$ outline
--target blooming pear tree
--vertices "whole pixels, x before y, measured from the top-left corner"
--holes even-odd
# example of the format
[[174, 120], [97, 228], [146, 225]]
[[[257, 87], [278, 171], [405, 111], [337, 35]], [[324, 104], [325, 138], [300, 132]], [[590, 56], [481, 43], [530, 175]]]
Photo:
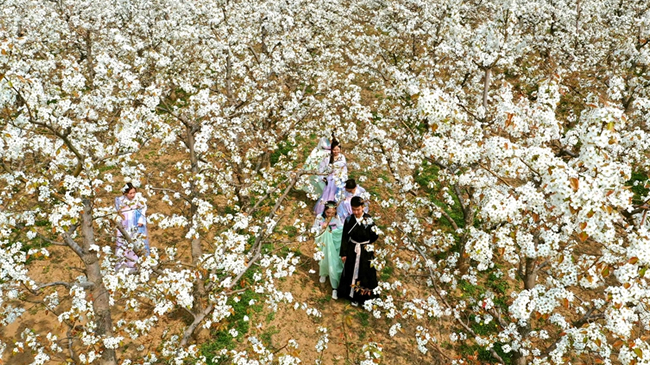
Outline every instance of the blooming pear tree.
[[[199, 325], [209, 328], [212, 323], [220, 323], [229, 307], [218, 309], [244, 288], [239, 288], [241, 278], [253, 265], [274, 266], [279, 271], [265, 271], [255, 276], [255, 292], [268, 294], [268, 305], [274, 309], [279, 301], [291, 301], [291, 296], [273, 289], [274, 280], [292, 274], [296, 258], [281, 258], [262, 251], [262, 245], [272, 236], [280, 218], [288, 213], [283, 201], [302, 175], [315, 172], [301, 170], [297, 164], [298, 154], [291, 150], [284, 156], [278, 151], [281, 147], [298, 148], [298, 142], [323, 129], [323, 120], [338, 124], [336, 109], [354, 102], [354, 90], [340, 98], [345, 88], [333, 68], [341, 54], [322, 50], [326, 45], [336, 44], [337, 38], [324, 38], [331, 33], [320, 33], [319, 22], [339, 16], [326, 8], [320, 8], [308, 2], [296, 2], [277, 9], [276, 3], [206, 3], [199, 7], [194, 4], [175, 5], [181, 24], [172, 25], [162, 20], [167, 17], [166, 7], [152, 7], [147, 15], [154, 20], [153, 33], [161, 36], [156, 42], [156, 54], [175, 55], [156, 67], [160, 99], [156, 110], [162, 118], [155, 124], [153, 137], [161, 143], [158, 155], [184, 156], [159, 171], [151, 172], [146, 189], [174, 207], [171, 214], [156, 213], [152, 217], [162, 229], [185, 228], [184, 238], [190, 240], [191, 260], [189, 266], [194, 288], [188, 309], [194, 320], [181, 337], [181, 345], [186, 345]], [[202, 36], [192, 39], [163, 37], [178, 26], [190, 28]], [[300, 233], [307, 232], [303, 222]], [[313, 21], [315, 28], [306, 26]]]
[[[303, 173], [294, 163], [270, 161], [279, 141], [302, 139], [323, 128], [313, 115], [339, 124], [337, 109], [359, 101], [355, 90], [347, 92], [332, 68], [340, 54], [321, 50], [323, 38], [332, 46], [338, 41], [324, 31], [322, 22], [338, 15], [326, 8], [307, 12], [301, 1], [279, 12], [272, 1], [264, 7], [257, 3], [154, 4], [134, 3], [108, 9], [74, 2], [40, 7], [35, 3], [3, 4], [18, 17], [6, 19], [7, 40], [3, 45], [3, 105], [5, 117], [3, 146], [10, 146], [3, 158], [4, 178], [3, 219], [8, 246], [6, 266], [13, 279], [7, 282], [13, 300], [26, 294], [37, 295], [52, 287], [68, 288], [73, 305], [58, 318], [71, 328], [62, 341], [50, 333], [51, 351], [30, 340], [38, 362], [64, 350], [72, 361], [116, 363], [115, 348], [128, 339], [136, 341], [151, 331], [162, 316], [177, 308], [187, 310], [195, 320], [177, 337], [171, 336], [157, 356], [181, 358], [196, 355], [196, 348], [174, 350], [176, 337], [184, 348], [199, 325], [207, 328], [229, 316], [232, 310], [228, 300], [236, 297], [240, 277], [255, 264], [266, 269], [254, 277], [257, 293], [268, 293], [268, 306], [276, 308], [278, 300], [291, 302], [291, 295], [275, 290], [273, 280], [292, 274], [297, 259], [263, 253], [260, 246], [274, 230], [286, 196]], [[159, 194], [181, 207], [186, 202], [189, 209], [181, 214], [151, 216], [161, 228], [186, 227], [192, 259], [189, 265], [176, 255], [176, 248], [154, 249], [150, 257], [140, 259], [137, 275], [115, 270], [117, 259], [112, 252], [116, 216], [105, 191], [122, 184], [107, 172], [121, 166], [120, 174], [152, 195]], [[65, 245], [79, 255], [87, 267], [79, 282], [35, 283], [24, 266], [31, 251], [24, 253], [27, 240], [35, 237], [52, 245]], [[165, 171], [148, 171], [135, 152], [158, 146], [163, 153], [180, 153], [188, 157], [174, 161], [175, 177], [167, 183], [148, 182], [166, 178]], [[143, 304], [154, 308], [135, 322], [122, 315], [112, 318], [109, 309], [119, 302], [125, 310], [141, 311]], [[46, 308], [54, 313], [60, 312], [59, 290], [48, 295]], [[9, 302], [5, 308], [7, 322], [13, 322], [23, 309]], [[294, 32], [300, 25], [313, 20], [314, 29], [308, 33]], [[141, 238], [122, 233], [136, 251]], [[53, 232], [37, 228], [24, 232], [37, 219]], [[207, 239], [215, 241], [208, 254], [202, 247]], [[236, 214], [223, 215], [223, 206], [229, 206]], [[169, 21], [168, 7], [174, 7], [174, 21]], [[223, 199], [219, 208], [209, 193]], [[80, 353], [81, 346], [93, 346], [93, 351]], [[29, 28], [22, 27], [21, 18], [32, 22]], [[39, 200], [37, 207], [16, 215]], [[147, 354], [146, 361], [155, 361], [156, 356]], [[295, 163], [296, 153], [286, 157]], [[60, 47], [62, 38], [70, 48]], [[50, 27], [40, 27], [47, 18]], [[82, 328], [77, 322], [88, 321]]]
[[[62, 325], [55, 329], [27, 328], [0, 340], [0, 357], [31, 351], [31, 362], [103, 363], [212, 361], [202, 356], [199, 331], [219, 329], [238, 337], [229, 320], [243, 291], [254, 291], [269, 310], [277, 311], [282, 302], [315, 318], [322, 315], [307, 303], [299, 303], [278, 283], [296, 272], [301, 257], [282, 249], [281, 225], [295, 226], [298, 246], [308, 240], [310, 201], [295, 191], [310, 173], [302, 164], [318, 138], [334, 131], [343, 144], [351, 172], [373, 193], [371, 208], [382, 238], [374, 248], [376, 269], [393, 271], [376, 291], [380, 296], [364, 305], [376, 318], [387, 317], [386, 338], [407, 335], [423, 356], [439, 357], [441, 362], [472, 362], [561, 364], [584, 358], [599, 363], [640, 364], [650, 356], [647, 270], [650, 265], [647, 215], [650, 129], [650, 8], [644, 1], [366, 1], [132, 1], [106, 2], [8, 0], [0, 5], [0, 268], [0, 320], [8, 329], [34, 313], [52, 315]], [[143, 237], [122, 232], [128, 245], [139, 253], [136, 271], [119, 270], [121, 257], [115, 255], [115, 234], [121, 226], [112, 202], [128, 180], [150, 199], [149, 223], [160, 233], [148, 257], [141, 250]], [[214, 355], [235, 363], [298, 363], [298, 340], [289, 340], [278, 355], [254, 335], [247, 336], [236, 350], [221, 349]], [[359, 347], [361, 363], [391, 362], [390, 346], [375, 339]], [[311, 345], [322, 361], [336, 327], [320, 322]], [[184, 324], [167, 327], [180, 313], [190, 317]], [[56, 268], [54, 275], [38, 275], [43, 264]], [[124, 345], [135, 350], [122, 360], [117, 349]]]
[[[388, 292], [367, 309], [382, 308], [387, 316], [453, 318], [458, 331], [448, 337], [453, 341], [471, 342], [487, 351], [487, 358], [497, 362], [530, 363], [565, 363], [572, 356], [590, 356], [604, 362], [636, 363], [642, 360], [647, 344], [643, 332], [646, 328], [645, 264], [640, 262], [638, 244], [647, 242], [646, 195], [634, 197], [629, 184], [635, 171], [648, 172], [647, 115], [644, 105], [648, 94], [645, 53], [648, 8], [639, 4], [599, 6], [582, 2], [571, 4], [493, 2], [483, 8], [454, 3], [436, 6], [413, 1], [394, 4], [367, 3], [377, 13], [375, 24], [381, 35], [366, 36], [364, 46], [380, 54], [362, 62], [370, 77], [360, 82], [386, 85], [386, 97], [375, 112], [379, 119], [368, 128], [356, 154], [367, 157], [369, 171], [383, 169], [393, 177], [384, 183], [402, 193], [376, 201], [383, 207], [395, 206], [402, 212], [394, 222], [385, 222], [387, 251], [382, 253], [403, 272], [427, 272], [432, 293], [428, 298], [415, 297], [396, 307], [406, 292], [391, 294], [395, 283], [381, 286]], [[607, 51], [586, 51], [605, 38], [624, 52], [613, 61]], [[618, 86], [597, 81], [601, 78], [586, 65], [606, 64], [607, 78]], [[424, 353], [431, 338], [423, 325], [414, 333]], [[611, 10], [615, 8], [618, 27], [611, 27]], [[468, 296], [468, 287], [482, 288], [476, 296]], [[401, 246], [414, 253], [404, 261]], [[615, 83], [631, 79], [631, 89]], [[450, 229], [441, 229], [432, 224], [436, 219]], [[621, 31], [640, 36], [623, 38]], [[433, 170], [436, 181], [425, 178]], [[509, 291], [496, 282], [509, 283]], [[573, 6], [579, 14], [566, 11]]]
[[[8, 324], [26, 309], [22, 300], [34, 297], [41, 308], [55, 314], [67, 330], [61, 333], [35, 334], [25, 328], [19, 348], [27, 345], [36, 353], [34, 362], [42, 363], [58, 352], [75, 361], [91, 361], [95, 358], [106, 364], [116, 363], [115, 349], [119, 341], [111, 311], [112, 301], [106, 283], [106, 261], [102, 262], [102, 249], [111, 252], [110, 245], [99, 237], [98, 225], [113, 228], [114, 209], [110, 200], [102, 200], [102, 192], [112, 191], [113, 175], [104, 168], [116, 167], [127, 173], [130, 168], [126, 162], [130, 154], [136, 152], [146, 135], [147, 122], [157, 118], [147, 103], [148, 94], [142, 86], [142, 77], [116, 45], [120, 40], [119, 34], [112, 31], [119, 25], [102, 8], [89, 5], [39, 4], [32, 2], [6, 2], [2, 5], [5, 16], [2, 25], [3, 39], [1, 47], [2, 141], [2, 200], [3, 290], [10, 302], [3, 302], [3, 323]], [[29, 257], [48, 256], [48, 249], [28, 248], [33, 240], [65, 247], [70, 254], [77, 256], [82, 275], [69, 281], [39, 282], [33, 279], [25, 266]], [[66, 307], [58, 304], [69, 300], [74, 304]], [[88, 350], [81, 354], [80, 346]]]

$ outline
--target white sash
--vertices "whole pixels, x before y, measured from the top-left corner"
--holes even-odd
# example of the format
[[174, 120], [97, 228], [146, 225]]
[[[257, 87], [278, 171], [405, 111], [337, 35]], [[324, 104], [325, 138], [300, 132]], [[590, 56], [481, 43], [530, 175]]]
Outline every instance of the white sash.
[[[354, 250], [356, 255], [355, 264], [353, 272], [353, 275], [351, 284], [353, 285], [355, 284], [358, 277], [360, 263], [361, 245], [364, 245], [370, 243], [370, 241], [358, 242], [350, 238], [350, 241], [355, 244], [355, 250]], [[351, 287], [350, 297], [352, 298], [354, 295], [354, 287]]]

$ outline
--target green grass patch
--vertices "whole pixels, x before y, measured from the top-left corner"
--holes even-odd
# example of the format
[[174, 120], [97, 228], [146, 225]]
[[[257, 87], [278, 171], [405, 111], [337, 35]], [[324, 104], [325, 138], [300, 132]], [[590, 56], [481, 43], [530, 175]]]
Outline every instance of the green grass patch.
[[359, 321], [359, 324], [360, 322], [361, 326], [366, 327], [369, 325], [369, 320], [370, 316], [368, 312], [364, 311], [358, 311], [355, 315]]
[[[481, 276], [485, 281], [479, 281], [479, 285], [474, 285], [465, 280], [458, 281], [458, 287], [462, 292], [461, 296], [468, 298], [478, 298], [484, 296], [488, 290], [494, 293], [493, 301], [496, 306], [498, 311], [507, 311], [508, 307], [507, 301], [508, 299], [507, 294], [510, 287], [509, 283], [504, 279], [503, 275], [499, 275], [498, 266], [488, 272], [483, 273]], [[466, 342], [458, 346], [458, 352], [464, 356], [476, 356], [476, 359], [485, 364], [496, 364], [498, 362], [487, 349], [475, 344], [471, 345]], [[495, 319], [488, 323], [476, 321], [477, 316], [470, 315], [468, 324], [477, 335], [487, 337], [498, 333], [499, 329]], [[504, 360], [505, 364], [512, 364], [512, 352], [507, 354], [502, 349], [502, 343], [495, 343], [494, 348], [495, 352]]]
[[479, 291], [478, 287], [472, 284], [465, 280], [460, 280], [458, 283], [458, 287], [462, 292], [464, 297], [466, 293], [469, 297], [474, 297]]
[[498, 333], [498, 328], [495, 320], [493, 320], [489, 323], [479, 322], [476, 321], [476, 315], [470, 315], [470, 319], [471, 327], [478, 335], [485, 336], [492, 334]]
[[297, 235], [298, 231], [297, 227], [293, 226], [284, 226], [283, 229], [284, 233], [290, 238], [294, 237]]
[[650, 174], [645, 172], [637, 171], [633, 171], [631, 179], [626, 182], [626, 185], [631, 187], [631, 191], [634, 193], [633, 200], [633, 204], [640, 205], [644, 203], [643, 197], [647, 197], [650, 190]]
[[295, 144], [288, 140], [284, 141], [278, 143], [278, 148], [273, 151], [270, 156], [270, 162], [271, 166], [272, 166], [279, 162], [283, 156], [287, 156], [291, 150], [292, 151], [300, 153], [307, 155], [312, 148], [316, 146], [316, 144], [310, 148], [311, 143], [304, 143], [304, 137], [296, 136], [295, 139]]
[[279, 147], [271, 153], [270, 157], [270, 161], [271, 165], [275, 165], [281, 158], [282, 156], [286, 156], [291, 150], [295, 148], [295, 145], [287, 141], [285, 141], [278, 143]]
[[271, 322], [271, 321], [275, 319], [275, 312], [271, 312], [267, 314], [266, 318], [266, 322], [267, 324]]
[[495, 292], [496, 296], [492, 301], [503, 310], [507, 312], [508, 305], [507, 302], [507, 292], [510, 287], [508, 283], [503, 277], [503, 275], [500, 276], [496, 275], [495, 271], [491, 271], [488, 276], [487, 283], [488, 288]]
[[380, 276], [380, 280], [382, 281], [386, 281], [391, 277], [392, 277], [394, 270], [392, 267], [387, 265], [381, 271]]
[[102, 165], [98, 167], [98, 169], [100, 172], [104, 172], [114, 170], [118, 169], [117, 168], [117, 166], [113, 165]]
[[239, 210], [234, 208], [230, 206], [225, 206], [224, 209], [224, 214], [230, 214], [234, 215], [237, 214]]
[[[481, 347], [477, 345], [469, 345], [464, 343], [459, 346], [459, 351], [462, 357], [470, 356], [474, 356], [483, 364], [496, 364], [500, 363], [497, 359], [493, 357], [490, 351]], [[507, 353], [502, 350], [502, 343], [495, 343], [493, 347], [496, 353], [502, 358], [506, 365], [512, 364], [512, 356], [513, 352]]]
[[273, 351], [278, 349], [273, 345], [272, 336], [279, 333], [281, 331], [274, 326], [270, 326], [266, 331], [261, 334], [260, 335], [260, 339], [265, 346], [266, 347], [270, 350]]
[[[439, 167], [428, 162], [425, 160], [416, 173], [414, 179], [415, 182], [419, 184], [422, 189], [429, 194], [436, 192], [440, 188], [440, 184], [437, 180], [438, 170], [439, 172]], [[434, 181], [435, 185], [429, 183]]]
[[[38, 249], [50, 247], [50, 243], [38, 236], [32, 239], [28, 239], [23, 233], [23, 230], [13, 229], [9, 237], [9, 241], [10, 245], [16, 243], [20, 242], [21, 246], [20, 250], [26, 254], [32, 249]], [[46, 257], [38, 253], [34, 255], [28, 255], [25, 264], [28, 264], [36, 260], [42, 260]], [[37, 226], [44, 227], [49, 227], [50, 223], [46, 221], [38, 221], [34, 224]]]
[[[216, 357], [217, 353], [223, 349], [234, 349], [237, 342], [242, 340], [248, 332], [250, 328], [250, 319], [246, 322], [243, 317], [250, 316], [255, 313], [260, 313], [263, 309], [261, 304], [259, 304], [259, 295], [252, 290], [248, 289], [240, 295], [239, 301], [235, 301], [233, 297], [229, 298], [228, 303], [233, 308], [234, 314], [224, 320], [226, 324], [223, 329], [215, 330], [211, 331], [211, 340], [202, 344], [200, 350], [201, 354], [205, 356], [208, 364], [225, 364], [230, 363], [228, 358], [220, 357]], [[249, 270], [243, 277], [243, 281], [249, 283], [253, 283], [253, 278], [254, 270]], [[238, 333], [237, 337], [233, 337], [229, 332], [230, 328], [236, 329]], [[255, 304], [251, 306], [249, 304], [251, 300], [255, 300]]]
[[[421, 188], [436, 205], [445, 210], [454, 221], [458, 227], [462, 228], [465, 226], [463, 213], [461, 209], [460, 202], [457, 196], [450, 189], [448, 192], [454, 200], [454, 205], [450, 208], [443, 199], [442, 194], [442, 190], [443, 186], [438, 182], [438, 177], [439, 167], [435, 165], [425, 161], [420, 167], [416, 173], [414, 179]], [[453, 231], [453, 224], [444, 216], [439, 219], [440, 225], [448, 230]]]

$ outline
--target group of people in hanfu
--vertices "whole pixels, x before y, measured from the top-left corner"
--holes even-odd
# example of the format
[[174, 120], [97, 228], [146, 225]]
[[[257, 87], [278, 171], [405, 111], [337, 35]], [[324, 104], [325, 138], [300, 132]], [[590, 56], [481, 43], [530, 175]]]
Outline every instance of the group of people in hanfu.
[[310, 190], [320, 195], [314, 209], [316, 216], [312, 230], [315, 234], [315, 241], [319, 250], [316, 256], [320, 260], [319, 265], [320, 283], [326, 283], [328, 276], [332, 289], [332, 299], [344, 298], [349, 300], [356, 306], [376, 296], [373, 291], [377, 286], [377, 273], [371, 263], [374, 258], [374, 243], [378, 238], [373, 220], [368, 213], [368, 193], [353, 179], [348, 179], [348, 171], [346, 159], [342, 153], [339, 141], [332, 135], [331, 143], [327, 138], [322, 138], [307, 160], [305, 169], [318, 172], [310, 178]]
[[[332, 135], [331, 141], [323, 137], [307, 159], [305, 170], [314, 172], [305, 186], [311, 192], [319, 196], [314, 209], [316, 216], [313, 226], [318, 251], [320, 283], [325, 283], [328, 278], [332, 288], [332, 299], [347, 298], [354, 305], [358, 305], [376, 296], [373, 291], [378, 285], [376, 271], [372, 264], [374, 257], [374, 244], [378, 237], [374, 223], [368, 212], [368, 193], [353, 179], [349, 179], [346, 158], [342, 153], [339, 141]], [[116, 252], [118, 259], [116, 270], [136, 271], [140, 255], [150, 256], [146, 216], [147, 207], [146, 200], [133, 184], [127, 183], [124, 187], [121, 195], [115, 199], [115, 208], [120, 219], [116, 240]]]

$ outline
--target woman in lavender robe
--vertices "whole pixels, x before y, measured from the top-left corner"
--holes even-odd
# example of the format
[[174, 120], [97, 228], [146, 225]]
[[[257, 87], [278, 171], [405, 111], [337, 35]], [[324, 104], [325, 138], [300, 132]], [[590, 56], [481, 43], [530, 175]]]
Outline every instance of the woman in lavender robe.
[[314, 210], [317, 215], [321, 214], [324, 210], [326, 201], [339, 201], [341, 197], [348, 174], [346, 158], [341, 152], [341, 148], [340, 144], [336, 138], [332, 138], [330, 155], [322, 160], [318, 170], [322, 174], [327, 174], [326, 178], [324, 178], [326, 185], [321, 196], [317, 202]]
[[118, 265], [117, 269], [126, 268], [134, 270], [137, 263], [138, 257], [134, 250], [140, 242], [147, 256], [150, 254], [147, 225], [146, 227], [146, 213], [147, 207], [145, 198], [139, 193], [137, 193], [136, 189], [131, 183], [127, 183], [123, 191], [123, 195], [115, 199], [115, 208], [122, 219], [121, 224], [125, 231], [135, 243], [135, 247], [131, 247], [120, 231], [117, 232], [117, 256], [124, 258]]

